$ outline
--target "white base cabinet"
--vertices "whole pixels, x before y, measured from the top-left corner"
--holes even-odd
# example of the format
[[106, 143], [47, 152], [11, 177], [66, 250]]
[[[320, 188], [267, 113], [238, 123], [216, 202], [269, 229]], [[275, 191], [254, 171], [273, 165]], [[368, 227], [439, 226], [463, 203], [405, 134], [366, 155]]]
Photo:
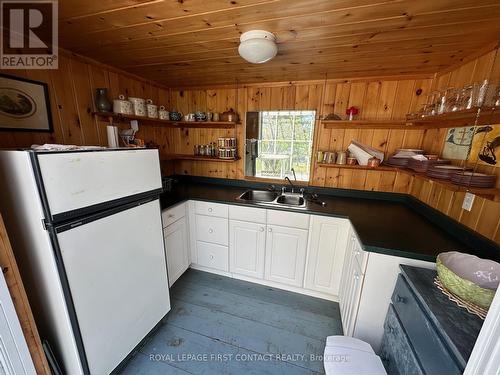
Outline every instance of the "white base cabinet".
[[311, 215], [303, 212], [292, 212], [253, 207], [194, 201], [188, 202], [189, 232], [192, 267], [206, 271], [259, 283], [309, 295], [336, 301], [338, 297], [341, 274], [349, 227], [349, 221], [345, 219]]
[[188, 228], [186, 217], [186, 204], [182, 203], [162, 212], [163, 230], [164, 241], [166, 254], [169, 286], [172, 286], [177, 279], [188, 269], [190, 264], [189, 255]]
[[361, 293], [358, 302], [357, 314], [353, 324], [354, 326], [353, 336], [369, 343], [378, 354], [384, 330], [383, 326], [385, 318], [400, 269], [401, 264], [433, 269], [436, 263], [370, 252], [371, 253], [364, 253], [368, 256]]
[[344, 335], [353, 336], [357, 316], [364, 277], [364, 273], [366, 264], [360, 264], [359, 259], [365, 259], [365, 252], [363, 251], [354, 231], [351, 231], [346, 251], [342, 273], [342, 279], [340, 287], [339, 300], [339, 304]]
[[230, 220], [229, 225], [229, 230], [230, 236], [229, 245], [230, 271], [239, 274], [260, 279], [264, 277], [264, 268], [266, 245], [266, 228], [265, 224], [256, 223], [234, 220]]
[[167, 263], [169, 286], [172, 286], [177, 279], [189, 268], [188, 249], [188, 241], [186, 220], [184, 217], [164, 228], [164, 238], [167, 257]]
[[376, 352], [378, 352], [384, 331], [383, 325], [399, 270], [399, 265], [403, 264], [433, 268], [435, 263], [364, 251], [352, 228], [349, 238], [344, 263], [339, 294], [339, 304], [344, 335], [356, 337], [369, 343]]
[[348, 233], [350, 224], [348, 220], [339, 218], [312, 215], [309, 232], [309, 239], [305, 282], [304, 284], [305, 288], [333, 295], [338, 296], [347, 244]]
[[301, 229], [277, 226], [278, 225], [267, 225], [266, 251], [265, 249], [266, 256], [265, 279], [293, 286], [302, 286], [303, 282], [305, 261], [307, 248], [308, 231]]

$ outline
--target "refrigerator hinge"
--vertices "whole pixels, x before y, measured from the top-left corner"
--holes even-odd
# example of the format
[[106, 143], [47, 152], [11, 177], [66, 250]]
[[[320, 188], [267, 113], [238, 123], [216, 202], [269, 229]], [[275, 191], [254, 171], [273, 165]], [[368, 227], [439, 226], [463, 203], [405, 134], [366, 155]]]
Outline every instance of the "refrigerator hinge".
[[49, 223], [48, 223], [46, 219], [41, 219], [41, 221], [43, 229], [48, 231], [50, 227], [51, 227], [53, 226]]

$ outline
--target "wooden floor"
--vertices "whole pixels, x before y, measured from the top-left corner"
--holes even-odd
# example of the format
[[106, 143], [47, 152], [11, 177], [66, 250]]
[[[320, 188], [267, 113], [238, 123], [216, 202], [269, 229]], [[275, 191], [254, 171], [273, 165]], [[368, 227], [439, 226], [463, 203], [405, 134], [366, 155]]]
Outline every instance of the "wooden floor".
[[287, 375], [323, 373], [323, 361], [311, 359], [310, 355], [322, 355], [326, 336], [342, 333], [338, 304], [323, 300], [195, 270], [188, 270], [175, 284], [171, 291], [172, 309], [161, 326], [122, 370], [122, 374], [279, 374]]

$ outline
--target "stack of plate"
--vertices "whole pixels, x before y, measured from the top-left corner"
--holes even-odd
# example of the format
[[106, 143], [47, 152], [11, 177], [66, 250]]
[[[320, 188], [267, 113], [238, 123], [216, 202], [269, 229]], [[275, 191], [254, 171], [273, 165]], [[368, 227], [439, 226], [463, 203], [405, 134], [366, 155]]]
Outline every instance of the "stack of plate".
[[424, 154], [424, 150], [418, 149], [407, 149], [401, 148], [403, 149], [397, 149], [395, 154], [392, 156], [399, 157], [409, 157], [421, 154]]
[[457, 166], [447, 165], [433, 165], [428, 168], [426, 172], [427, 176], [434, 178], [446, 180], [450, 180], [452, 176], [457, 173], [461, 173], [470, 169]]
[[424, 153], [424, 150], [418, 149], [397, 149], [395, 154], [391, 156], [387, 159], [386, 164], [396, 167], [407, 167], [408, 163], [412, 156], [418, 155]]
[[450, 164], [450, 162], [451, 161], [442, 159], [436, 160], [419, 160], [411, 158], [408, 162], [407, 167], [414, 170], [416, 172], [421, 173], [425, 173], [429, 167], [437, 165]]
[[451, 181], [458, 185], [475, 187], [484, 188], [490, 188], [495, 186], [496, 179], [496, 175], [489, 175], [481, 173], [475, 172], [469, 172], [467, 171], [465, 172], [456, 173], [451, 176]]
[[410, 158], [406, 157], [396, 157], [392, 156], [387, 159], [386, 164], [397, 167], [406, 167]]

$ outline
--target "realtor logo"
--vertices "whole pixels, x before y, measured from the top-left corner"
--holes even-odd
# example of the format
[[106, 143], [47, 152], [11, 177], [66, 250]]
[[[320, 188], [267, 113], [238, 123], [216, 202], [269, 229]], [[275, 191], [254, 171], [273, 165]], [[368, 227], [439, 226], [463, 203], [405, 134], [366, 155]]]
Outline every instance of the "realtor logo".
[[0, 39], [0, 69], [58, 69], [58, 56], [57, 1], [48, 1], [44, 0], [36, 1], [13, 0], [9, 1], [1, 0], [1, 14], [0, 18], [2, 35]]

